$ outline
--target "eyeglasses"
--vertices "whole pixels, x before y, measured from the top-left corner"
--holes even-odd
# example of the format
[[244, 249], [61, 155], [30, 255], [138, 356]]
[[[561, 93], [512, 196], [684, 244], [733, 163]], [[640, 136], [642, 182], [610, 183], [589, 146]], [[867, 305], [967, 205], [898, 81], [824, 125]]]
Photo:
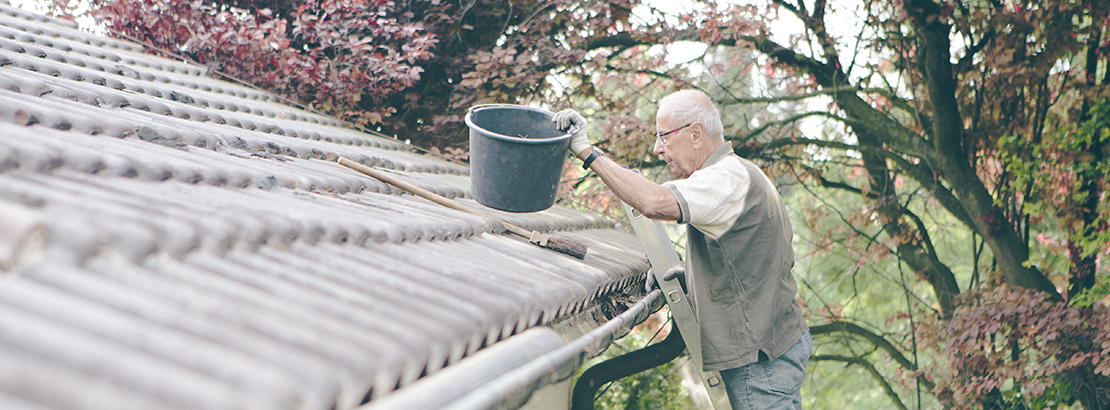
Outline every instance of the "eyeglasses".
[[657, 133], [657, 138], [665, 145], [667, 144], [669, 139], [666, 137], [683, 129], [693, 124], [692, 122], [667, 132], [661, 133]]

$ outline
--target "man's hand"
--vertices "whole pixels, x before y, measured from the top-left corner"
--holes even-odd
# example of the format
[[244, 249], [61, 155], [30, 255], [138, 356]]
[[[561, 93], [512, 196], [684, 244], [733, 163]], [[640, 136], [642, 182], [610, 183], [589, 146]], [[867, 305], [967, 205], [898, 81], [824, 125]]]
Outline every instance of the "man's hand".
[[572, 154], [576, 156], [585, 151], [591, 148], [587, 135], [587, 123], [585, 119], [575, 111], [571, 109], [567, 109], [556, 113], [553, 119], [558, 130], [567, 130], [573, 125], [576, 129], [571, 139], [569, 148]]
[[[678, 279], [684, 293], [687, 293], [687, 289], [685, 281], [685, 271], [683, 267], [673, 267], [663, 274], [663, 281], [668, 281]], [[658, 287], [653, 272], [649, 269], [647, 278], [645, 282], [645, 292], [649, 292]]]
[[664, 273], [663, 278], [664, 281], [669, 281], [673, 280], [677, 278], [682, 289], [684, 293], [688, 293], [686, 285], [685, 276], [685, 271], [684, 267], [678, 266], [673, 267]]

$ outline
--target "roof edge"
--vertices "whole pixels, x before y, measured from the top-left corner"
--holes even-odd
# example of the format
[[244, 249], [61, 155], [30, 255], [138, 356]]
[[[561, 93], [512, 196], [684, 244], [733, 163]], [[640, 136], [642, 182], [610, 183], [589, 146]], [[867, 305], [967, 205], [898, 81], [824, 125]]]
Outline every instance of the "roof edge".
[[[564, 341], [567, 329], [564, 325], [563, 333], [547, 326], [531, 329], [493, 345], [460, 362], [370, 402], [356, 410], [410, 409], [441, 409], [472, 410], [500, 408], [517, 408], [525, 404], [536, 390], [570, 377], [586, 360], [599, 354], [614, 340], [626, 335], [632, 327], [642, 322], [664, 303], [659, 290], [653, 290], [620, 314], [576, 338]], [[574, 329], [581, 329], [582, 325], [569, 325]], [[586, 323], [599, 324], [588, 318]], [[592, 315], [592, 310], [582, 313]]]

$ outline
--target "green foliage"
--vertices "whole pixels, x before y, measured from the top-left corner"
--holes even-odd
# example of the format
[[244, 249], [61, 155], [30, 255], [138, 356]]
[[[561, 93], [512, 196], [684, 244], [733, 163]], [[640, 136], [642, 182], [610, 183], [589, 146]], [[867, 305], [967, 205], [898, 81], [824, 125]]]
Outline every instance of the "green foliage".
[[1089, 307], [1094, 306], [1107, 298], [1110, 294], [1110, 279], [1103, 275], [1102, 279], [1095, 285], [1085, 290], [1075, 297], [1068, 301], [1072, 306], [1081, 307]]
[[[688, 393], [682, 383], [681, 366], [689, 358], [684, 354], [678, 358], [662, 365], [614, 382], [603, 387], [598, 391], [599, 395], [595, 400], [595, 408], [599, 410], [632, 410], [636, 409], [669, 410], [680, 410], [692, 408]], [[603, 353], [585, 363], [574, 377], [575, 381], [587, 368], [604, 361], [642, 348], [650, 344], [656, 343], [666, 336], [657, 333], [658, 328], [642, 325], [635, 328], [626, 336], [616, 341]], [[657, 316], [666, 312], [664, 308]], [[649, 320], [649, 324], [658, 322]]]
[[[1024, 394], [1020, 389], [1011, 389], [1006, 392], [1001, 394], [1001, 402], [999, 408], [1007, 410], [1019, 410], [1048, 409], [1057, 410], [1080, 409], [1083, 407], [1075, 401], [1074, 394], [1071, 384], [1066, 381], [1057, 381], [1054, 385], [1038, 396]], [[1069, 403], [1074, 403], [1074, 405], [1069, 405]]]
[[[1110, 239], [1110, 235], [1104, 231], [1097, 232], [1095, 236], [1086, 236], [1088, 232], [1067, 229], [1077, 214], [1076, 208], [1085, 206], [1091, 198], [1092, 192], [1083, 189], [1083, 185], [1093, 177], [1103, 182], [1110, 174], [1110, 162], [1101, 160], [1110, 153], [1110, 103], [1096, 103], [1087, 112], [1084, 118], [1072, 118], [1067, 116], [1051, 117], [1047, 120], [1047, 132], [1039, 140], [1031, 141], [1020, 135], [1003, 135], [999, 140], [1000, 159], [1005, 165], [1010, 183], [1001, 187], [1012, 195], [999, 197], [1021, 199], [1031, 214], [1061, 216], [1059, 226], [1072, 235], [1070, 239], [1085, 241], [1084, 255], [1091, 255]], [[1029, 190], [1027, 197], [1022, 197], [1019, 193]], [[1091, 212], [1103, 210], [1081, 210]], [[1104, 222], [1090, 222], [1096, 225]]]
[[[854, 194], [840, 190], [812, 186], [785, 197], [795, 229], [795, 252], [801, 256], [794, 269], [799, 282], [799, 294], [811, 327], [838, 321], [850, 321], [884, 333], [909, 351], [913, 351], [910, 328], [911, 318], [904, 313], [936, 305], [926, 284], [918, 280], [915, 272], [906, 272], [882, 243], [872, 240], [879, 232], [876, 228], [865, 229], [847, 221], [851, 218], [868, 217], [874, 211], [866, 207], [855, 207]], [[899, 374], [900, 366], [888, 358], [869, 341], [847, 334], [815, 335], [815, 348], [806, 382], [802, 389], [805, 408], [822, 409], [860, 408], [865, 409], [892, 408], [890, 393], [884, 391], [883, 384], [858, 363], [844, 362], [848, 359], [867, 360], [880, 374], [893, 375]], [[912, 408], [934, 408], [937, 402], [928, 388], [917, 386], [910, 379], [904, 386], [896, 385], [891, 375], [889, 383], [893, 384], [899, 401]], [[961, 230], [949, 228], [948, 240], [940, 244], [952, 256], [971, 252], [970, 238], [960, 235]], [[961, 281], [970, 280], [971, 268], [961, 269]], [[928, 208], [929, 202], [924, 198], [916, 198], [922, 203], [914, 207]], [[953, 224], [941, 217], [934, 225]], [[860, 216], [840, 215], [854, 209]], [[913, 407], [920, 401], [924, 407]]]
[[[862, 368], [832, 361], [823, 361], [815, 362], [811, 361], [806, 378], [801, 391], [804, 409], [821, 410], [856, 409], [891, 409], [891, 401], [876, 384], [874, 379]], [[925, 396], [927, 400], [930, 396], [927, 392]]]

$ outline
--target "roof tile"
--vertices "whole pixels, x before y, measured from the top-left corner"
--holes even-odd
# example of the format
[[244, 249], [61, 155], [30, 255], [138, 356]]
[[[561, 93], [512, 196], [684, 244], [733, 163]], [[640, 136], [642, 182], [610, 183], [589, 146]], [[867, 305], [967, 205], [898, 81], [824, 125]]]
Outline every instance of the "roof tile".
[[[0, 0], [0, 225], [18, 227], [0, 233], [0, 401], [0, 408], [109, 409], [184, 408], [347, 409], [458, 363], [523, 331], [592, 312], [613, 296], [637, 291], [647, 264], [636, 238], [606, 219], [557, 205], [543, 212], [519, 214], [484, 208], [470, 197], [468, 166], [419, 152], [404, 143], [293, 106], [268, 93], [206, 76], [208, 68], [145, 54], [139, 45], [79, 31], [72, 24], [15, 9]], [[588, 245], [590, 254], [582, 261], [506, 234], [501, 220], [451, 210], [335, 164], [340, 156], [380, 169], [526, 229], [556, 232]]]

